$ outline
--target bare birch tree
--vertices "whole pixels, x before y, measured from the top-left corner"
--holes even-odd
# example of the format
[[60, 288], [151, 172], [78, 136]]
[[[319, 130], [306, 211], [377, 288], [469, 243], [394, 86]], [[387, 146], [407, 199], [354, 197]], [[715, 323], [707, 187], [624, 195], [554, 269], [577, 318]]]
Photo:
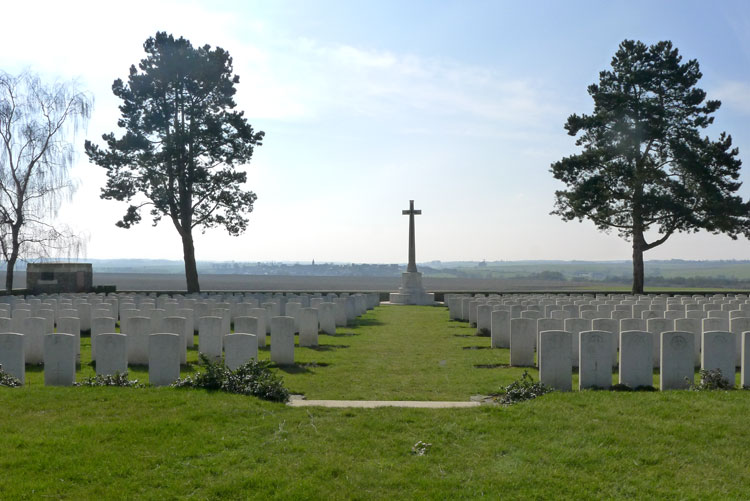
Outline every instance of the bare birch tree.
[[27, 72], [14, 76], [0, 71], [0, 249], [7, 264], [5, 289], [12, 291], [14, 270], [18, 259], [26, 260], [63, 254], [77, 254], [83, 241], [69, 228], [54, 222], [62, 202], [71, 198], [77, 187], [68, 175], [75, 156], [73, 142], [77, 131], [85, 127], [90, 116], [91, 99], [72, 82], [45, 84], [37, 76]]

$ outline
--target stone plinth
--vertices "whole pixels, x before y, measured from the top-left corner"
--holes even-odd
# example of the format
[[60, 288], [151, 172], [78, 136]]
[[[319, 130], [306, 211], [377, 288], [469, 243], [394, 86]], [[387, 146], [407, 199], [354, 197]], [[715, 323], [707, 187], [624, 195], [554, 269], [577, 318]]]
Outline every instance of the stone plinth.
[[402, 274], [402, 285], [396, 293], [390, 293], [390, 301], [392, 304], [411, 305], [434, 305], [434, 293], [426, 293], [422, 285], [422, 274], [419, 272], [406, 272]]

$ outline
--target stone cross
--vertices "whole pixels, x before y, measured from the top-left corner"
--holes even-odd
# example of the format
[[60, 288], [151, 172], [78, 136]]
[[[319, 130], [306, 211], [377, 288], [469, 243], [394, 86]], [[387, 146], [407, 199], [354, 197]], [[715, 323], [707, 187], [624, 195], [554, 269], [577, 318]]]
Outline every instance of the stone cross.
[[409, 260], [407, 268], [407, 272], [417, 272], [415, 256], [415, 238], [414, 219], [414, 215], [421, 215], [421, 210], [414, 210], [414, 201], [410, 199], [410, 210], [402, 210], [402, 215], [409, 215]]

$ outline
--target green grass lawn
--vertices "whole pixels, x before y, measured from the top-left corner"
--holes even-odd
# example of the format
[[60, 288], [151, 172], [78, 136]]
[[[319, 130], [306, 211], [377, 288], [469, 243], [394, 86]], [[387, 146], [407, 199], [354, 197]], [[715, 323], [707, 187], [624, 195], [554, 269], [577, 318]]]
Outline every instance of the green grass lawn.
[[[263, 499], [453, 499], [487, 497], [493, 499], [637, 498], [746, 499], [750, 474], [750, 429], [747, 425], [749, 391], [636, 393], [592, 392], [553, 393], [516, 406], [442, 410], [386, 408], [374, 409], [292, 408], [247, 397], [197, 390], [162, 388], [49, 388], [42, 385], [42, 372], [28, 372], [26, 388], [0, 388], [0, 499]], [[507, 368], [508, 350], [490, 350], [488, 338], [476, 337], [468, 325], [450, 321], [444, 307], [380, 307], [333, 336], [321, 335], [319, 349], [297, 349], [297, 366], [279, 371], [290, 389], [311, 398], [467, 400], [471, 395], [489, 393], [521, 376], [523, 369]], [[84, 346], [78, 380], [94, 372]], [[413, 455], [411, 448], [418, 440], [432, 444], [425, 456]], [[144, 368], [132, 368], [132, 376], [146, 381]], [[183, 368], [185, 373], [201, 369], [193, 363]], [[197, 351], [190, 351], [190, 362], [196, 361]]]

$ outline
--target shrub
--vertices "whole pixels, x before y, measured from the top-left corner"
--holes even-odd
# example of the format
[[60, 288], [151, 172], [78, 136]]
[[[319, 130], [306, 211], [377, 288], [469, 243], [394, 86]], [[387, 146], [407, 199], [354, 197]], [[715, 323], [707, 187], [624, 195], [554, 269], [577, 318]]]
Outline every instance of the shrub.
[[721, 390], [729, 390], [734, 389], [734, 384], [726, 380], [722, 374], [721, 370], [717, 368], [717, 369], [706, 370], [702, 369], [699, 371], [700, 375], [700, 380], [699, 384], [695, 385], [687, 378], [686, 378], [690, 384], [690, 389], [694, 391]]
[[554, 390], [540, 382], [534, 382], [532, 377], [525, 370], [521, 378], [513, 382], [500, 391], [495, 400], [502, 405], [511, 405], [520, 402], [532, 399], [545, 394]]
[[20, 380], [2, 370], [2, 366], [0, 366], [0, 387], [19, 387], [23, 385]]
[[233, 371], [226, 368], [222, 362], [214, 362], [208, 359], [205, 355], [201, 354], [200, 359], [205, 368], [205, 372], [177, 380], [172, 386], [179, 388], [201, 388], [209, 390], [217, 390], [232, 393], [253, 396], [266, 400], [280, 402], [286, 402], [289, 397], [288, 389], [284, 387], [283, 382], [270, 370], [268, 361], [262, 361], [252, 360]]
[[97, 375], [93, 377], [89, 377], [84, 379], [79, 383], [74, 384], [77, 386], [88, 386], [93, 387], [104, 386], [127, 387], [136, 387], [140, 388], [145, 386], [137, 380], [128, 380], [128, 371], [124, 371], [121, 375], [118, 371], [113, 375]]

